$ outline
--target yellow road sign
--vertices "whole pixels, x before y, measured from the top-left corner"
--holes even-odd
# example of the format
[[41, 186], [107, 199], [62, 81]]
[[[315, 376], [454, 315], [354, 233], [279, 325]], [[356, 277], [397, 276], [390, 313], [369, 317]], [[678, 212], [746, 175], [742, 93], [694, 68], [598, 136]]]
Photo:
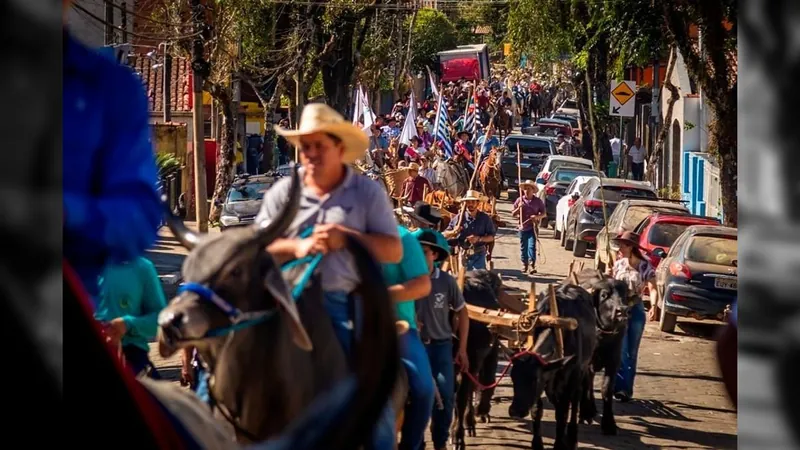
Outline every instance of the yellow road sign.
[[627, 83], [621, 82], [611, 93], [620, 105], [620, 106], [624, 105], [633, 98], [634, 98], [635, 94], [628, 85]]

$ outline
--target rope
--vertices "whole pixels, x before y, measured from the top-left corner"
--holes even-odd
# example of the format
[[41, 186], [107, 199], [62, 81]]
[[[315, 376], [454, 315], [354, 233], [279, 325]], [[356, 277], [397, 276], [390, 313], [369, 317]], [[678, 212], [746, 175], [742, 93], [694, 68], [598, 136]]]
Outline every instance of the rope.
[[536, 353], [526, 349], [519, 352], [511, 357], [507, 366], [503, 370], [499, 378], [493, 383], [489, 385], [484, 385], [471, 373], [469, 371], [459, 370], [459, 372], [467, 376], [475, 385], [477, 390], [482, 391], [496, 388], [499, 384], [507, 375], [512, 366], [514, 361], [519, 358], [526, 355], [530, 355], [536, 358], [543, 366], [548, 364], [541, 356]]

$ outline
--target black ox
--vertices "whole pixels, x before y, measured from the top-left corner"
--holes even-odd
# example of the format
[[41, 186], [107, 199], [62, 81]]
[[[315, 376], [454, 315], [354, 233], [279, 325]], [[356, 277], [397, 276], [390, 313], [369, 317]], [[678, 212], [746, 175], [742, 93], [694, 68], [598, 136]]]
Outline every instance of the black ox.
[[[572, 285], [562, 285], [556, 291], [556, 301], [560, 317], [576, 319], [578, 326], [575, 330], [563, 330], [564, 357], [558, 358], [556, 352], [556, 341], [553, 330], [549, 328], [537, 328], [534, 332], [534, 349], [515, 360], [511, 370], [511, 377], [513, 385], [513, 398], [509, 410], [509, 417], [523, 419], [530, 413], [533, 418], [532, 448], [536, 450], [544, 448], [541, 432], [541, 421], [543, 413], [542, 393], [544, 392], [555, 408], [556, 424], [555, 449], [577, 449], [578, 439], [578, 413], [584, 384], [590, 373], [590, 364], [597, 342], [595, 329], [596, 315], [592, 297], [584, 288]], [[550, 315], [550, 306], [545, 295], [539, 294], [536, 311], [542, 315]], [[567, 427], [568, 412], [570, 421]]]

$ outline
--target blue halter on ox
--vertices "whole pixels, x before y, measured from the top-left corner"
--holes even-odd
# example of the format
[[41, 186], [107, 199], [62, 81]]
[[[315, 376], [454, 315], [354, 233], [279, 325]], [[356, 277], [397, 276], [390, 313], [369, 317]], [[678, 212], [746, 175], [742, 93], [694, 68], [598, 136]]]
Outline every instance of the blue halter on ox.
[[[205, 284], [191, 282], [182, 284], [177, 293], [191, 292], [199, 296], [202, 300], [212, 303], [226, 315], [231, 323], [229, 326], [217, 328], [208, 331], [204, 337], [218, 337], [262, 323], [273, 317], [277, 312], [277, 308], [248, 312], [243, 312], [225, 300]], [[285, 263], [280, 269], [285, 271], [305, 263], [309, 263], [302, 275], [292, 290], [292, 299], [296, 302], [300, 297], [305, 287], [322, 259], [323, 254], [316, 254]], [[310, 236], [314, 227], [310, 227], [297, 237], [304, 238]]]

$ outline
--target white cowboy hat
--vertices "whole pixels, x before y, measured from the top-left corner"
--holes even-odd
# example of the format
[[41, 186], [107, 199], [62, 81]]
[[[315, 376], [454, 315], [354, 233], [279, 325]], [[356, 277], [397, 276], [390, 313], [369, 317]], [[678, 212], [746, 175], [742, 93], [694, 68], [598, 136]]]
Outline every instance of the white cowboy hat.
[[481, 193], [479, 191], [473, 190], [468, 190], [463, 197], [459, 198], [459, 201], [468, 201], [472, 200], [477, 201], [481, 201], [482, 197]]
[[409, 171], [419, 171], [420, 167], [417, 163], [413, 162], [411, 162], [407, 167]]
[[343, 142], [345, 149], [342, 163], [349, 164], [361, 157], [369, 145], [369, 139], [364, 131], [348, 122], [337, 112], [327, 105], [320, 103], [310, 103], [303, 109], [299, 124], [299, 129], [293, 130], [275, 126], [276, 133], [284, 137], [295, 146], [300, 147], [300, 137], [316, 133], [326, 133], [336, 136]]
[[520, 188], [530, 187], [534, 189], [534, 193], [538, 192], [538, 187], [533, 181], [529, 180], [525, 180], [520, 183]]

